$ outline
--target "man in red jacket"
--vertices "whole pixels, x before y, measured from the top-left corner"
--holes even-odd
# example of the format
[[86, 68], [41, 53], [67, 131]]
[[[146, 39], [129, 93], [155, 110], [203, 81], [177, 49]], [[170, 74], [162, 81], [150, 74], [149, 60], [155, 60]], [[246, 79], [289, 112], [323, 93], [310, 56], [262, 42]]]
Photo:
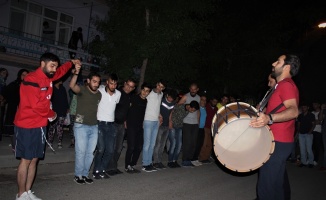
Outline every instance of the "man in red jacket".
[[16, 140], [16, 157], [21, 159], [17, 171], [18, 193], [15, 199], [31, 199], [40, 200], [30, 191], [35, 177], [38, 159], [44, 157], [45, 142], [46, 134], [46, 128], [48, 121], [52, 121], [56, 119], [57, 115], [51, 108], [50, 102], [53, 89], [53, 85], [52, 82], [60, 78], [66, 74], [73, 64], [76, 65], [81, 65], [80, 60], [71, 60], [71, 62], [67, 62], [58, 68], [58, 65], [60, 61], [58, 57], [51, 53], [44, 53], [40, 59], [40, 67], [35, 71], [28, 74], [24, 79], [20, 87], [20, 103], [14, 120]]

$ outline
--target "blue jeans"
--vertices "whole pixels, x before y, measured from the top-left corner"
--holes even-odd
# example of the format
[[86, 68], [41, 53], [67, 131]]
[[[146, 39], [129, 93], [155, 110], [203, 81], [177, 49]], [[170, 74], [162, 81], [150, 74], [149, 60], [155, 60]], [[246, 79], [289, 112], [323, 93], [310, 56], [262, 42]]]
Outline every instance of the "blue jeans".
[[75, 176], [88, 176], [89, 170], [92, 163], [94, 157], [93, 154], [94, 150], [95, 150], [98, 138], [98, 125], [91, 125], [93, 126], [76, 123], [74, 125], [75, 147]]
[[142, 162], [143, 166], [147, 166], [151, 164], [152, 162], [152, 157], [157, 135], [159, 126], [159, 122], [157, 121], [149, 121], [145, 120], [143, 124], [144, 128], [144, 135], [143, 154], [143, 158]]
[[155, 143], [153, 159], [154, 159], [154, 163], [158, 163], [162, 162], [162, 160], [164, 149], [169, 133], [169, 127], [167, 126], [160, 126], [158, 132], [156, 139], [156, 143]]
[[170, 147], [169, 151], [168, 160], [169, 162], [176, 161], [177, 161], [179, 156], [182, 144], [182, 128], [174, 128], [169, 131], [169, 135]]
[[299, 141], [300, 149], [301, 159], [301, 163], [306, 165], [307, 164], [313, 164], [314, 159], [314, 155], [312, 150], [313, 138], [313, 134], [305, 133], [307, 134], [299, 134]]
[[98, 124], [98, 135], [97, 148], [96, 146], [97, 151], [95, 155], [94, 162], [94, 166], [93, 170], [94, 172], [99, 171], [101, 172], [108, 169], [109, 162], [112, 158], [114, 150], [114, 147], [116, 135], [116, 129], [114, 123], [115, 122], [109, 122], [99, 121]]

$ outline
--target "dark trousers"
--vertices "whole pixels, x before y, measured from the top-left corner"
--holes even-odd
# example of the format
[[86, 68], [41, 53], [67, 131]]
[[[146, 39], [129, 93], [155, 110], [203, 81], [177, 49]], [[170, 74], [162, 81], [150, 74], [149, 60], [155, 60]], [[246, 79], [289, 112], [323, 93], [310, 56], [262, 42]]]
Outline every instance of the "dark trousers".
[[257, 186], [257, 195], [259, 200], [287, 200], [291, 198], [291, 193], [290, 186], [286, 169], [286, 161], [288, 157], [291, 153], [293, 147], [293, 143], [289, 143], [275, 142], [275, 149], [269, 160], [259, 169], [258, 181]]
[[320, 152], [323, 148], [322, 139], [322, 134], [323, 133], [314, 131], [312, 132], [313, 134], [313, 147], [314, 161], [318, 162], [320, 155], [319, 157]]
[[198, 128], [199, 130], [198, 124], [188, 124], [184, 123], [183, 126], [183, 137], [182, 142], [183, 140], [182, 155], [182, 160], [185, 161], [191, 161], [193, 158], [196, 146], [197, 137], [198, 133]]
[[205, 133], [204, 128], [199, 128], [198, 131], [197, 137], [196, 146], [193, 158], [192, 160], [198, 160], [199, 155], [204, 141]]
[[104, 122], [100, 121], [102, 122], [98, 122], [98, 140], [96, 148], [97, 149], [94, 160], [94, 167], [93, 171], [95, 172], [97, 171], [102, 172], [103, 170], [107, 170], [109, 161], [112, 159], [113, 152], [114, 148], [114, 143], [116, 135], [116, 131], [115, 126], [113, 122]]
[[117, 164], [121, 154], [123, 147], [123, 143], [125, 135], [125, 127], [123, 123], [121, 124], [119, 124], [115, 123], [116, 131], [116, 137], [115, 141], [114, 150], [113, 156], [109, 163], [109, 170], [116, 170], [117, 168]]
[[129, 127], [127, 130], [127, 149], [125, 159], [125, 168], [127, 168], [129, 166], [127, 165], [134, 166], [136, 165], [143, 147], [143, 129], [141, 128], [137, 128]]

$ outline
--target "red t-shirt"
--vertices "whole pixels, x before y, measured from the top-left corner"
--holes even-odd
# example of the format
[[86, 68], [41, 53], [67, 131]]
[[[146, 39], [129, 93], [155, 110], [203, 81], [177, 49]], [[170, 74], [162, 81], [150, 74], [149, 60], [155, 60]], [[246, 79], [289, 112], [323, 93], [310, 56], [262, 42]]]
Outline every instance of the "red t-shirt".
[[[299, 93], [298, 89], [292, 79], [288, 78], [281, 80], [277, 85], [276, 88], [269, 101], [267, 106], [266, 113], [269, 113], [278, 106], [285, 101], [291, 99], [296, 99], [298, 105], [299, 103]], [[272, 130], [274, 136], [274, 140], [280, 142], [293, 142], [294, 140], [295, 124], [295, 119], [283, 122], [276, 122], [271, 125], [270, 124], [271, 132]], [[281, 112], [286, 109], [284, 105], [280, 108], [280, 109], [275, 112], [277, 113]]]

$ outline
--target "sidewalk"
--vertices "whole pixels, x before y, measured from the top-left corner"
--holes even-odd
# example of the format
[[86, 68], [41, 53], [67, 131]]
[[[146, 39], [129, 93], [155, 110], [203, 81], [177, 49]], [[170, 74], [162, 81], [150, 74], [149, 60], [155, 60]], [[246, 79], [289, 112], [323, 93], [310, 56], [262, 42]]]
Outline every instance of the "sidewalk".
[[[69, 134], [66, 132], [64, 132], [63, 140], [62, 145], [63, 143], [63, 148], [58, 150], [57, 146], [56, 137], [55, 139], [53, 147], [55, 150], [55, 154], [50, 148], [46, 147], [45, 152], [45, 157], [42, 161], [41, 159], [39, 164], [61, 163], [69, 162], [73, 162], [75, 159], [75, 153], [74, 148], [69, 148], [70, 143]], [[8, 146], [11, 144], [10, 137], [3, 136], [1, 141], [0, 142], [0, 168], [17, 167], [19, 163], [19, 160], [15, 158], [15, 156], [11, 149], [11, 146]]]

